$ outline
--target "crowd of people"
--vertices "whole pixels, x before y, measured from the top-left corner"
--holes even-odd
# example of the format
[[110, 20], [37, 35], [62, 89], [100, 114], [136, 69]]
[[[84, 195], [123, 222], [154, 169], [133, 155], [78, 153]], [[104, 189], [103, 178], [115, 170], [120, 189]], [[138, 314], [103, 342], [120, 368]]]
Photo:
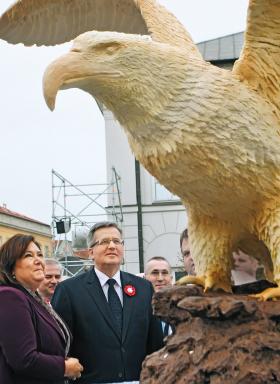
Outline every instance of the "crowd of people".
[[[0, 251], [0, 382], [7, 384], [63, 384], [75, 382], [82, 384], [122, 383], [137, 384], [139, 380], [142, 362], [147, 355], [161, 348], [164, 344], [164, 338], [174, 332], [173, 327], [153, 315], [151, 302], [153, 293], [172, 286], [174, 281], [172, 269], [168, 260], [161, 256], [154, 256], [146, 262], [143, 278], [120, 270], [125, 247], [121, 230], [114, 222], [101, 222], [94, 225], [89, 232], [88, 239], [89, 253], [95, 264], [91, 269], [72, 278], [62, 281], [62, 266], [54, 259], [44, 259], [40, 246], [33, 236], [19, 234], [12, 237], [1, 246]], [[258, 264], [255, 260], [240, 250], [233, 253], [234, 267], [232, 274], [233, 284], [241, 284], [255, 281]], [[180, 246], [185, 272], [190, 275], [195, 275], [195, 264], [192, 258], [190, 242], [187, 229], [182, 232], [180, 239]]]

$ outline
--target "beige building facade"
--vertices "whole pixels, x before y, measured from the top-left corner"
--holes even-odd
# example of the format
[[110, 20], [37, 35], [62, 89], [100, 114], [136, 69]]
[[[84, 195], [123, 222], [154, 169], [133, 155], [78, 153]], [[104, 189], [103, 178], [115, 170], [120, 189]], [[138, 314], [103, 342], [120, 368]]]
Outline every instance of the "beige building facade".
[[15, 234], [20, 233], [28, 235], [33, 235], [40, 244], [45, 257], [52, 257], [52, 236], [51, 229], [50, 225], [41, 222], [34, 219], [28, 217], [24, 215], [10, 210], [5, 206], [0, 206], [0, 246], [11, 237]]

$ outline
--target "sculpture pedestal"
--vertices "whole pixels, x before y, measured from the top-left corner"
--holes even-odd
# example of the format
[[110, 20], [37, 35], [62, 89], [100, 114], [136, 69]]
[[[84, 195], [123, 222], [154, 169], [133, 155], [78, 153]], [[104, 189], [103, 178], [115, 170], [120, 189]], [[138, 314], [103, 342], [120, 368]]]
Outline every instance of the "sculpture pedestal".
[[280, 301], [259, 302], [247, 295], [235, 294], [214, 293], [204, 294], [201, 288], [196, 286], [184, 286], [182, 287], [175, 287], [156, 293], [154, 299], [154, 308], [157, 315], [176, 326], [176, 333], [167, 338], [166, 346], [148, 357], [144, 360], [140, 384], [208, 384], [255, 384], [280, 383]]

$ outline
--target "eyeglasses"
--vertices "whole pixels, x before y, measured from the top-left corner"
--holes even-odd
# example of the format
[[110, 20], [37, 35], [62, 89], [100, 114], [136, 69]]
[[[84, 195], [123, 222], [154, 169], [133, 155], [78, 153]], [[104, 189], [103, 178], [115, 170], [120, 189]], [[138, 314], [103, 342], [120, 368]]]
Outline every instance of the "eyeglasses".
[[98, 240], [94, 243], [93, 243], [91, 247], [100, 246], [108, 247], [112, 241], [115, 246], [125, 245], [124, 244], [124, 240], [116, 238], [104, 238], [106, 239]]

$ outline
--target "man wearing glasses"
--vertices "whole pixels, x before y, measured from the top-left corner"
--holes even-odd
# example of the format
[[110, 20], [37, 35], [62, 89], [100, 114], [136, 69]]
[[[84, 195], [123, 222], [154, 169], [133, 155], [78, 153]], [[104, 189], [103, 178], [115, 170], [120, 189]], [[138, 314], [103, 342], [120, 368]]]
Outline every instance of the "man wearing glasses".
[[89, 251], [95, 265], [90, 271], [60, 283], [53, 297], [52, 304], [54, 308], [68, 324], [73, 336], [71, 354], [79, 359], [84, 368], [82, 376], [78, 379], [77, 383], [85, 384], [104, 383], [139, 383], [141, 365], [146, 355], [151, 353], [162, 347], [162, 333], [160, 321], [152, 315], [151, 303], [153, 292], [151, 283], [143, 279], [128, 273], [120, 271], [120, 266], [123, 258], [124, 244], [122, 237], [122, 232], [114, 222], [102, 222], [94, 225], [89, 232], [88, 239]]

